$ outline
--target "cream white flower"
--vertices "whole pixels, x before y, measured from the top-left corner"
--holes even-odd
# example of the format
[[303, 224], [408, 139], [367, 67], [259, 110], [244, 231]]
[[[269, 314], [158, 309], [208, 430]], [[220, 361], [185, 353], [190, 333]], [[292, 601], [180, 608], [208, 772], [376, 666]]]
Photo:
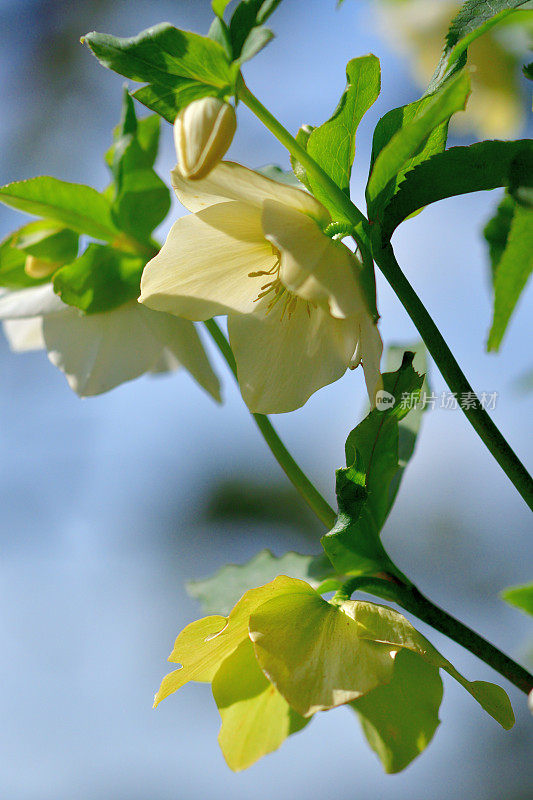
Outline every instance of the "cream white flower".
[[220, 399], [219, 382], [210, 365], [195, 328], [191, 322], [149, 310], [132, 301], [110, 311], [86, 315], [63, 303], [49, 283], [37, 287], [0, 293], [0, 316], [11, 349], [15, 351], [46, 349], [51, 362], [64, 373], [71, 388], [82, 397], [93, 396], [107, 391], [148, 371], [165, 371], [177, 369], [181, 365], [187, 369], [204, 389], [216, 399]]
[[377, 328], [372, 322], [358, 282], [358, 263], [350, 249], [322, 232], [331, 220], [328, 212], [311, 194], [271, 180], [235, 163], [221, 162], [203, 181], [188, 181], [177, 167], [172, 173], [172, 183], [179, 200], [192, 213], [175, 222], [160, 253], [147, 264], [142, 276], [140, 301], [153, 309], [169, 312], [193, 320], [205, 320], [216, 315], [227, 314], [229, 335], [237, 363], [239, 382], [245, 402], [252, 411], [266, 413], [287, 412], [302, 406], [315, 391], [341, 377], [349, 365], [355, 366], [362, 360], [369, 395], [372, 403], [381, 380], [379, 369], [382, 345]]
[[231, 144], [236, 128], [236, 116], [233, 106], [215, 97], [205, 97], [192, 102], [179, 113], [174, 124], [174, 141], [182, 174], [189, 179], [200, 179], [206, 176], [225, 154]]

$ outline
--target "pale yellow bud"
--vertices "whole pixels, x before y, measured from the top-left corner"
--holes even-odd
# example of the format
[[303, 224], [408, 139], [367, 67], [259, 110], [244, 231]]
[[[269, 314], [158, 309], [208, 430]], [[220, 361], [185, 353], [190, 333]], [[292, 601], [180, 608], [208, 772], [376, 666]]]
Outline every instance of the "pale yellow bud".
[[231, 143], [236, 129], [236, 117], [234, 107], [215, 97], [208, 97], [194, 101], [180, 112], [174, 123], [174, 138], [180, 170], [185, 178], [196, 180], [203, 178], [212, 170], [225, 154]]
[[28, 254], [26, 258], [24, 270], [29, 277], [35, 279], [39, 279], [47, 277], [53, 274], [61, 265], [61, 263], [38, 258]]

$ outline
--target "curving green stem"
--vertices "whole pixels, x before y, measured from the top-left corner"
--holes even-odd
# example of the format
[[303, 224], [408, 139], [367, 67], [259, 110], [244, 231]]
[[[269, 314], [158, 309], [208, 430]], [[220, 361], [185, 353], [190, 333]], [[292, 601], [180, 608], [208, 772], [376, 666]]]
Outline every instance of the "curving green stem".
[[494, 669], [526, 694], [533, 690], [533, 676], [526, 670], [481, 636], [430, 601], [414, 586], [403, 586], [398, 583], [372, 577], [361, 576], [350, 579], [338, 590], [332, 601], [339, 604], [350, 599], [352, 593], [358, 590], [371, 593], [392, 601], [467, 649]]
[[[281, 440], [268, 417], [262, 414], [251, 413], [256, 424], [277, 461], [291, 482], [305, 501], [323, 523], [328, 530], [333, 526], [336, 516], [334, 511], [318, 491], [293, 458]], [[230, 344], [214, 319], [210, 319], [204, 322], [206, 328], [222, 354], [234, 376], [237, 380], [237, 369], [235, 359]]]
[[[452, 392], [460, 395], [473, 390], [437, 327], [418, 296], [405, 277], [396, 261], [391, 245], [382, 248], [378, 226], [372, 243], [368, 220], [305, 150], [251, 92], [241, 78], [238, 91], [240, 100], [247, 106], [287, 149], [326, 190], [342, 216], [350, 220], [354, 227], [354, 237], [372, 250], [374, 258], [414, 323], [434, 360]], [[466, 404], [462, 404], [461, 408], [479, 436], [529, 506], [533, 510], [533, 480], [523, 465], [479, 402], [471, 408], [465, 408]]]

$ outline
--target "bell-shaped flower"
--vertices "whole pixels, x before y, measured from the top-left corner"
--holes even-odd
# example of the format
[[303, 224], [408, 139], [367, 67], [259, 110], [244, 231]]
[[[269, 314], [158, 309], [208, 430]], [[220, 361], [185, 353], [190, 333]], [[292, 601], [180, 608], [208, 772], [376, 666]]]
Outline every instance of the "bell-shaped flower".
[[206, 391], [216, 399], [220, 399], [219, 382], [212, 369], [194, 326], [191, 322], [144, 308], [133, 300], [107, 312], [90, 314], [83, 314], [74, 307], [64, 304], [54, 292], [51, 283], [21, 290], [0, 292], [0, 319], [11, 348], [16, 351], [46, 349], [51, 362], [64, 373], [71, 388], [81, 397], [92, 396], [105, 392], [148, 371], [156, 372], [173, 370], [183, 365]]
[[[182, 666], [165, 677], [155, 698], [154, 706], [189, 681], [210, 682], [223, 721], [218, 740], [230, 768], [242, 770], [279, 746], [287, 736], [303, 728], [314, 713], [350, 703], [359, 715], [371, 746], [377, 751], [388, 771], [398, 771], [418, 755], [430, 740], [438, 724], [438, 710], [442, 696], [439, 669], [447, 670], [505, 728], [511, 727], [514, 720], [508, 697], [500, 687], [487, 683], [466, 681], [400, 613], [380, 605], [351, 600], [338, 604], [326, 601], [306, 582], [280, 575], [274, 581], [244, 594], [228, 616], [209, 616], [187, 626], [178, 636], [169, 660]], [[388, 706], [404, 708], [410, 702], [420, 707], [412, 714], [387, 713]]]
[[206, 177], [227, 152], [236, 130], [236, 116], [233, 106], [215, 97], [206, 97], [194, 101], [179, 112], [174, 124], [174, 140], [181, 172], [187, 178], [196, 180]]
[[300, 408], [315, 391], [341, 377], [349, 366], [362, 362], [371, 403], [382, 382], [379, 367], [382, 345], [378, 331], [371, 319], [359, 284], [359, 262], [345, 245], [322, 232], [331, 221], [329, 212], [309, 193], [275, 181], [235, 163], [221, 162], [204, 180], [188, 181], [177, 167], [172, 174], [172, 184], [181, 203], [192, 213], [175, 222], [160, 253], [146, 265], [142, 278], [140, 303], [193, 320], [205, 320], [216, 315], [227, 314], [229, 335], [237, 365], [239, 384], [245, 401], [252, 412], [276, 413]]

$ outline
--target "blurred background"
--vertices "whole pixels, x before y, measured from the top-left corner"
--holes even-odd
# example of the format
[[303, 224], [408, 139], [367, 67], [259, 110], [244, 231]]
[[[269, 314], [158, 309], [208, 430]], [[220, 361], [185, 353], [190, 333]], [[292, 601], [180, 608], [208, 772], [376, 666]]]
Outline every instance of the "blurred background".
[[[420, 624], [420, 628], [468, 678], [498, 681], [509, 691], [518, 721], [507, 734], [446, 676], [442, 724], [428, 750], [401, 775], [385, 776], [348, 709], [317, 715], [312, 725], [242, 775], [227, 769], [216, 742], [219, 720], [208, 686], [192, 683], [152, 712], [152, 697], [168, 667], [165, 660], [178, 631], [202, 612], [185, 591], [186, 580], [206, 577], [227, 562], [244, 562], [259, 550], [317, 552], [321, 530], [287, 483], [256, 430], [217, 353], [212, 355], [224, 387], [224, 405], [218, 408], [183, 371], [166, 377], [145, 377], [98, 398], [80, 401], [42, 352], [14, 356], [0, 338], [1, 555], [0, 796], [8, 800], [137, 800], [188, 797], [328, 800], [332, 797], [450, 800], [456, 798], [527, 800], [533, 790], [531, 768], [532, 723], [523, 695], [467, 652]], [[531, 580], [530, 518], [524, 503], [481, 444], [460, 411], [435, 409], [426, 414], [416, 453], [384, 533], [385, 545], [423, 592], [530, 668], [533, 648], [530, 620], [498, 599], [501, 588]], [[43, 173], [103, 188], [109, 180], [103, 158], [119, 115], [122, 80], [99, 66], [78, 38], [92, 29], [127, 36], [162, 21], [206, 33], [212, 16], [208, 0], [63, 0], [0, 0], [1, 184]], [[335, 0], [286, 0], [270, 21], [277, 39], [244, 69], [249, 86], [292, 132], [303, 123], [320, 124], [334, 109], [345, 84], [345, 62], [370, 51], [381, 57], [383, 94], [359, 127], [353, 178], [353, 199], [362, 204], [373, 127], [387, 109], [418, 98], [423, 80], [421, 61], [438, 58], [423, 53], [432, 36], [418, 33], [422, 4], [394, 3], [409, 31], [398, 41], [401, 25], [390, 18], [391, 4], [348, 0], [336, 11]], [[499, 197], [494, 192], [437, 203], [403, 226], [394, 239], [397, 257], [450, 344], [476, 391], [499, 392], [494, 419], [527, 465], [532, 463], [531, 437], [527, 437], [531, 400], [525, 376], [531, 371], [531, 292], [521, 299], [499, 355], [486, 355], [484, 345], [491, 314], [489, 268], [481, 232]], [[343, 464], [343, 440], [365, 411], [364, 384], [359, 369], [314, 396], [302, 410], [273, 420], [293, 453], [332, 503], [335, 468]], [[525, 134], [524, 117], [530, 103], [513, 54], [521, 38], [506, 33], [499, 46], [509, 55], [486, 71], [496, 79], [507, 68], [505, 87], [485, 96], [487, 119], [478, 113], [449, 144], [468, 143], [484, 136]], [[228, 156], [254, 168], [272, 162], [288, 167], [284, 149], [241, 107], [238, 132]], [[386, 344], [416, 341], [416, 332], [391, 289], [379, 279], [381, 330]], [[171, 128], [164, 123], [158, 170], [164, 178], [174, 163]], [[0, 228], [2, 237], [28, 219], [2, 206]], [[435, 393], [446, 388], [436, 369], [430, 368]], [[409, 35], [421, 55], [404, 56]], [[434, 2], [443, 17], [457, 4]], [[183, 209], [176, 204], [160, 236]]]

